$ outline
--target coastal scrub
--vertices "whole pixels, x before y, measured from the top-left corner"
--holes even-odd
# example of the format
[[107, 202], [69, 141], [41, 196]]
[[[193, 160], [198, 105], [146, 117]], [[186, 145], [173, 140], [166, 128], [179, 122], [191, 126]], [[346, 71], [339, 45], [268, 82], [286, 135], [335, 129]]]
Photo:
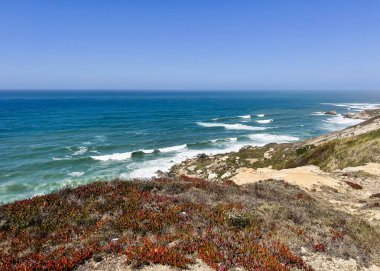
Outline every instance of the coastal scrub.
[[248, 270], [313, 270], [299, 255], [301, 247], [336, 257], [350, 257], [368, 265], [378, 257], [380, 235], [372, 226], [347, 214], [331, 210], [321, 202], [296, 187], [280, 181], [269, 181], [239, 187], [232, 182], [211, 182], [201, 179], [183, 176], [178, 178], [162, 178], [149, 181], [127, 181], [97, 182], [75, 188], [67, 188], [51, 194], [6, 204], [0, 207], [0, 270], [71, 270], [90, 261], [104, 261], [117, 257], [123, 260], [123, 264], [136, 268], [152, 264], [161, 264], [181, 268], [190, 266], [200, 259], [214, 270], [227, 270], [238, 267]]

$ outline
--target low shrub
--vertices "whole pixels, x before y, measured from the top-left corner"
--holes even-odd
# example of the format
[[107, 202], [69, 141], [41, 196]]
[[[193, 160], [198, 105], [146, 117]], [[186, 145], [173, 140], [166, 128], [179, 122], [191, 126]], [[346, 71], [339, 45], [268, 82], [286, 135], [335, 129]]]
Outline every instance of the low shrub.
[[[301, 258], [293, 253], [292, 249], [301, 245], [314, 248], [318, 252], [327, 252], [328, 240], [340, 241], [341, 247], [345, 246], [338, 232], [331, 234], [331, 228], [340, 227], [347, 232], [349, 245], [361, 253], [370, 255], [370, 251], [379, 251], [367, 240], [377, 240], [376, 232], [368, 225], [340, 223], [336, 226], [331, 222], [349, 220], [347, 215], [325, 210], [317, 201], [301, 190], [284, 182], [274, 180], [245, 186], [236, 186], [229, 183], [208, 182], [204, 180], [184, 176], [180, 178], [163, 178], [152, 180], [150, 184], [145, 181], [127, 181], [97, 182], [73, 189], [67, 189], [43, 196], [7, 204], [0, 206], [0, 270], [74, 270], [91, 258], [95, 261], [102, 261], [110, 256], [118, 256], [125, 255], [125, 263], [137, 267], [149, 264], [162, 264], [185, 269], [199, 258], [215, 270], [230, 270], [236, 268], [242, 268], [248, 270], [312, 270]], [[317, 237], [309, 230], [311, 226], [318, 225], [320, 233]], [[361, 233], [366, 234], [365, 238], [361, 237]]]

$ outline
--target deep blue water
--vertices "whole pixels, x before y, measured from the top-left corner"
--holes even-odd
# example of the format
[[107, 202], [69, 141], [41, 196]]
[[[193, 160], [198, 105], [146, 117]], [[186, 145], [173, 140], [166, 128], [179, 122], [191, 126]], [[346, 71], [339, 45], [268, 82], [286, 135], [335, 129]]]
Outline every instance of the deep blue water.
[[67, 185], [77, 185], [99, 179], [146, 177], [152, 176], [158, 170], [166, 170], [175, 163], [202, 152], [209, 153], [232, 151], [249, 144], [260, 145], [271, 142], [284, 142], [298, 140], [343, 128], [356, 122], [339, 116], [333, 117], [317, 113], [328, 110], [336, 110], [340, 113], [368, 108], [380, 102], [380, 92], [304, 92], [300, 91], [242, 92], [149, 92], [81, 91], [71, 92], [1, 91], [0, 99], [0, 202], [5, 202], [51, 191]]

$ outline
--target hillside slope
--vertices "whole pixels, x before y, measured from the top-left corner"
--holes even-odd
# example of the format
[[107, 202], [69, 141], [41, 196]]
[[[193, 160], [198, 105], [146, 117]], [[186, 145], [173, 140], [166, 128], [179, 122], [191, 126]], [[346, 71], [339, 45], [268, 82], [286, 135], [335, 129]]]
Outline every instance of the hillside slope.
[[134, 180], [115, 180], [111, 182], [97, 182], [75, 188], [67, 188], [53, 193], [0, 206], [0, 270], [176, 270], [180, 269], [205, 270], [380, 270], [380, 173], [380, 131], [378, 127], [380, 118], [376, 117], [356, 126], [311, 140], [292, 144], [269, 144], [263, 147], [245, 147], [238, 152], [190, 159], [173, 167], [167, 176], [148, 181]]
[[[282, 181], [269, 180], [265, 182], [238, 186], [231, 182], [217, 183], [186, 177], [170, 179], [166, 178], [149, 181], [125, 181], [99, 182], [5, 205], [0, 207], [0, 270], [69, 270], [78, 268], [82, 270], [102, 270], [105, 265], [110, 270], [125, 270], [142, 268], [154, 264], [183, 268], [188, 267], [197, 270], [196, 266], [216, 270], [232, 270], [239, 267], [248, 270], [314, 270], [307, 260], [317, 256], [320, 262], [330, 257], [331, 262], [339, 267], [348, 266], [352, 263], [369, 267], [379, 263], [380, 255], [380, 233], [376, 227], [350, 214], [334, 210], [327, 202], [318, 199], [297, 187]], [[309, 261], [317, 268], [319, 262]]]

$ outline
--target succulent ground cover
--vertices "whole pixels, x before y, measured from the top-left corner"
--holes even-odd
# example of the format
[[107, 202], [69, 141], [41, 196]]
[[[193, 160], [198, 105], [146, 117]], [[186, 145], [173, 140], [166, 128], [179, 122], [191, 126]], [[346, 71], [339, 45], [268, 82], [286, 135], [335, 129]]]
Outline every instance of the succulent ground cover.
[[228, 270], [238, 267], [248, 270], [313, 270], [300, 256], [301, 247], [316, 253], [323, 253], [336, 257], [353, 258], [365, 266], [380, 258], [379, 232], [367, 223], [347, 214], [338, 212], [296, 187], [283, 182], [270, 180], [250, 185], [238, 186], [231, 181], [213, 182], [184, 176], [176, 178], [164, 178], [147, 181], [127, 181], [97, 182], [75, 188], [67, 188], [54, 193], [0, 206], [0, 270], [73, 270], [91, 258], [97, 261], [105, 260], [110, 257], [125, 257], [125, 264], [137, 268], [151, 264], [161, 264], [185, 269], [199, 259], [215, 270]]

